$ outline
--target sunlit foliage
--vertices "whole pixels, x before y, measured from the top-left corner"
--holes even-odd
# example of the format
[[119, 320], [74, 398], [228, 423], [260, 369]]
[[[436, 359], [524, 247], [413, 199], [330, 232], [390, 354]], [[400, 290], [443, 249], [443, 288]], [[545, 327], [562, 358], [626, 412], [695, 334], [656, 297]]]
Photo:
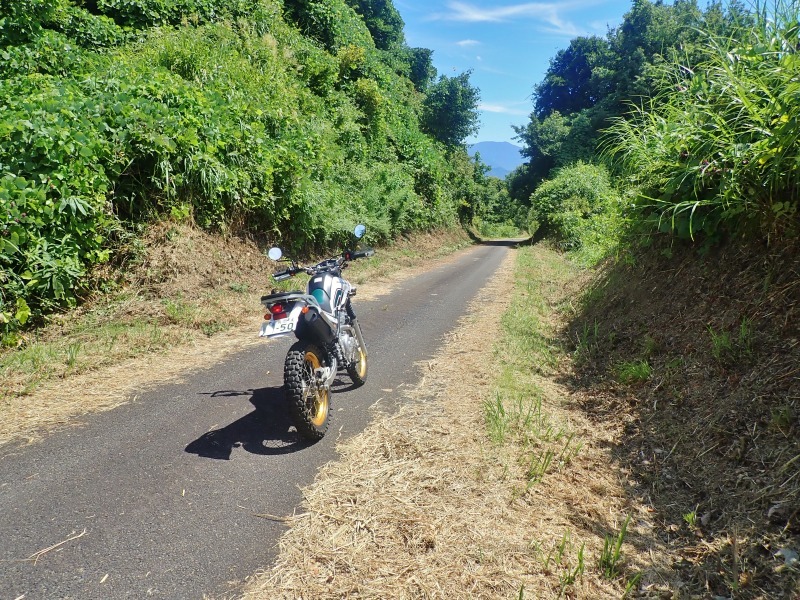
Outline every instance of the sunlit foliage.
[[[465, 199], [456, 195], [460, 178], [474, 179], [462, 142], [466, 129], [458, 119], [429, 135], [420, 127], [431, 106], [424, 93], [434, 77], [429, 51], [404, 46], [401, 21], [391, 3], [299, 0], [117, 0], [0, 0], [0, 333], [13, 342], [13, 330], [57, 307], [76, 303], [86, 291], [93, 267], [114, 259], [121, 242], [137, 231], [138, 224], [154, 218], [187, 218], [206, 228], [228, 229], [234, 222], [271, 238], [299, 253], [336, 245], [357, 220], [367, 224], [374, 242], [408, 231], [456, 223]], [[466, 75], [455, 79], [463, 89], [472, 90]], [[442, 115], [450, 105], [435, 103]]]

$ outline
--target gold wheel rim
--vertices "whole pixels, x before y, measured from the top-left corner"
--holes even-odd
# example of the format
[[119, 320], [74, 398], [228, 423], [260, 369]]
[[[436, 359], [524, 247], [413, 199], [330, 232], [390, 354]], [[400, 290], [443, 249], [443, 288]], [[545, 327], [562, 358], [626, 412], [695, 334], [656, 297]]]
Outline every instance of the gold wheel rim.
[[360, 346], [358, 350], [359, 354], [359, 358], [357, 366], [357, 370], [359, 377], [363, 378], [366, 374], [367, 368], [367, 364], [366, 355], [363, 349]]
[[[328, 396], [328, 391], [323, 388], [317, 388], [312, 398], [308, 398], [308, 409], [311, 423], [316, 427], [321, 427], [327, 419], [329, 397]], [[307, 351], [304, 358], [306, 364], [310, 367], [312, 380], [315, 376], [315, 370], [321, 367], [321, 363], [315, 352]], [[316, 385], [316, 381], [308, 385]]]

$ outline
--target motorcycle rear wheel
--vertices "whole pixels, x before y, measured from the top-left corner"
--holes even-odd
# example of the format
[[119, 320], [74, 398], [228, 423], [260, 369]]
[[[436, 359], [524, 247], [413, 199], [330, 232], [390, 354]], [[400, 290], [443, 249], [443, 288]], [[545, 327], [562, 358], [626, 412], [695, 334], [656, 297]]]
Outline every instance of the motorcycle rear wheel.
[[330, 390], [320, 385], [315, 376], [315, 370], [323, 366], [324, 356], [316, 346], [301, 341], [294, 344], [287, 353], [284, 369], [284, 385], [289, 405], [290, 415], [301, 437], [310, 440], [320, 440], [325, 434], [330, 424]]

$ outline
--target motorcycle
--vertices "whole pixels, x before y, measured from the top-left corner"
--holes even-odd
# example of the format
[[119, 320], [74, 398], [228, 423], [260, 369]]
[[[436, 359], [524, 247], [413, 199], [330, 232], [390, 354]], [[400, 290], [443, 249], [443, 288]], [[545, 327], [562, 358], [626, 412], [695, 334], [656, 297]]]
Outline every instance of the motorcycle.
[[[349, 261], [375, 255], [372, 247], [356, 251], [345, 250], [341, 255], [326, 259], [312, 266], [300, 266], [291, 259], [289, 268], [272, 274], [275, 281], [283, 281], [303, 272], [310, 276], [305, 293], [298, 291], [272, 293], [261, 298], [261, 302], [268, 310], [258, 336], [269, 338], [279, 338], [294, 335], [297, 339], [287, 353], [284, 365], [284, 389], [289, 401], [290, 415], [300, 435], [305, 439], [319, 440], [326, 434], [330, 420], [331, 388], [340, 368], [344, 369], [356, 387], [363, 385], [367, 379], [367, 350], [360, 327], [350, 300], [356, 294], [356, 287], [341, 276]], [[284, 253], [279, 247], [272, 247], [268, 253], [269, 259], [280, 261]], [[364, 236], [366, 229], [364, 225], [358, 225], [353, 233], [357, 240]]]

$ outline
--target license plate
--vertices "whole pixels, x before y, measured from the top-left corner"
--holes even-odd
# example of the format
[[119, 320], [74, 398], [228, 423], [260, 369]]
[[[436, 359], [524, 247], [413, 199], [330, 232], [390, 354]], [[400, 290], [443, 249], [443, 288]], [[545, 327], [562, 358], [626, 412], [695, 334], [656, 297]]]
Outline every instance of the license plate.
[[289, 313], [288, 317], [277, 320], [273, 319], [263, 322], [259, 333], [259, 337], [280, 337], [290, 335], [296, 328], [301, 311], [302, 305], [296, 304]]
[[262, 323], [261, 329], [259, 335], [261, 337], [271, 337], [287, 335], [291, 334], [295, 328], [295, 322], [289, 318], [278, 320], [272, 320]]

